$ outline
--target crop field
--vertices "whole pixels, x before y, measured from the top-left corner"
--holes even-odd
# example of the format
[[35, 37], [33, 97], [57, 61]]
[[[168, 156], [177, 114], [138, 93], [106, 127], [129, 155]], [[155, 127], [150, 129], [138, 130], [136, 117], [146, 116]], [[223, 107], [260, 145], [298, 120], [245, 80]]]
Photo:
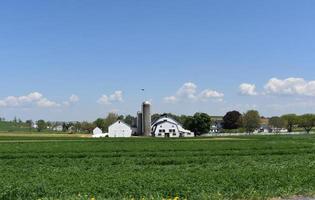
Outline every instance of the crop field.
[[137, 138], [121, 139], [98, 139], [62, 137], [51, 138], [18, 136], [12, 137], [6, 135], [0, 137], [0, 199], [6, 200], [15, 199], [74, 199], [207, 199], [268, 199], [276, 197], [290, 197], [295, 195], [314, 196], [315, 192], [315, 135], [280, 136], [254, 136], [222, 138], [172, 139]]

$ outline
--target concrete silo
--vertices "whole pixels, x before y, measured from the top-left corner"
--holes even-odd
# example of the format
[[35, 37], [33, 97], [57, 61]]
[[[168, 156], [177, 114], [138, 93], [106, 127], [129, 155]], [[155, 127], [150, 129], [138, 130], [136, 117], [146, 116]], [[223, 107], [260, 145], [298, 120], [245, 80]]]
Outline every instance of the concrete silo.
[[142, 126], [143, 117], [142, 112], [138, 112], [137, 115], [137, 135], [143, 135]]
[[146, 101], [144, 103], [143, 101], [142, 108], [142, 116], [143, 114], [142, 119], [143, 117], [142, 124], [142, 132], [144, 136], [151, 136], [151, 106], [150, 102]]

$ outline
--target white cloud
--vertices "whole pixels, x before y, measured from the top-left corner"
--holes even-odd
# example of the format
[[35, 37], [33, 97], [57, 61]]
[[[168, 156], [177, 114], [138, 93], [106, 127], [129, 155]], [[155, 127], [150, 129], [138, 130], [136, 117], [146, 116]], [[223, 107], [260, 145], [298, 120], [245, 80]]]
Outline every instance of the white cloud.
[[185, 99], [185, 97], [190, 99], [194, 99], [196, 98], [195, 93], [196, 95], [197, 88], [196, 84], [195, 84], [191, 82], [188, 82], [184, 84], [183, 85], [177, 92], [177, 96], [184, 97]]
[[203, 100], [211, 98], [223, 98], [224, 96], [224, 94], [216, 91], [214, 90], [207, 89], [205, 90], [204, 90], [200, 93], [199, 98]]
[[[50, 100], [42, 95], [41, 93], [37, 92], [33, 92], [29, 94], [24, 96], [9, 96], [0, 101], [0, 107], [16, 107], [31, 106], [35, 106], [33, 105], [43, 108], [47, 108], [58, 107], [62, 105], [58, 103]], [[73, 95], [69, 98], [69, 102], [67, 101], [66, 101], [68, 105], [70, 101], [74, 103], [80, 99], [77, 96]], [[66, 105], [66, 103], [63, 104]]]
[[169, 103], [174, 103], [178, 101], [176, 100], [178, 100], [176, 96], [168, 96], [170, 97], [165, 97], [164, 100], [164, 102]]
[[77, 95], [72, 94], [69, 98], [69, 100], [68, 101], [64, 101], [63, 103], [65, 106], [69, 106], [78, 102], [80, 99]]
[[302, 78], [289, 78], [281, 80], [282, 79], [275, 78], [271, 78], [265, 86], [266, 93], [270, 94], [287, 95], [298, 95], [311, 96], [315, 96], [315, 81], [307, 81]]
[[72, 94], [69, 99], [69, 102], [74, 103], [78, 102], [80, 100], [78, 96], [73, 94]]
[[38, 106], [44, 108], [58, 107], [61, 105], [53, 101], [51, 101], [46, 98], [41, 98], [43, 99], [40, 99], [37, 103]]
[[188, 83], [184, 83], [182, 87], [179, 88], [175, 95], [169, 96], [164, 98], [164, 102], [169, 103], [174, 103], [182, 100], [199, 101], [206, 101], [209, 99], [213, 99], [221, 101], [223, 101], [224, 94], [220, 92], [214, 90], [208, 89], [206, 89], [199, 93], [197, 91], [197, 85], [191, 82], [186, 82]]
[[108, 105], [113, 103], [116, 102], [123, 102], [123, 92], [118, 90], [119, 91], [116, 91], [112, 94], [108, 96], [107, 95], [103, 95], [99, 98], [97, 102], [100, 104], [104, 105]]
[[256, 91], [256, 86], [253, 84], [246, 83], [242, 83], [239, 87], [239, 90], [242, 95], [254, 96], [259, 94]]

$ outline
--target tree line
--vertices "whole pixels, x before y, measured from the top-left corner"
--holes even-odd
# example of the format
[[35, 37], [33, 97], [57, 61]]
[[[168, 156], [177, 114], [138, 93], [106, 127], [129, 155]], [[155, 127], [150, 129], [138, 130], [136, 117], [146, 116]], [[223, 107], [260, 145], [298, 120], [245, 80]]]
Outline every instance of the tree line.
[[[205, 113], [198, 112], [193, 115], [176, 115], [171, 113], [155, 114], [152, 115], [152, 123], [163, 116], [168, 116], [179, 122], [184, 128], [193, 132], [197, 135], [209, 132], [212, 125], [219, 125], [223, 132], [228, 132], [232, 130], [239, 132], [244, 132], [251, 133], [260, 128], [262, 124], [262, 118], [257, 110], [250, 110], [242, 114], [238, 111], [232, 111], [228, 112], [221, 118], [212, 117]], [[84, 122], [53, 122], [41, 120], [34, 122], [31, 119], [24, 122], [16, 117], [12, 122], [17, 123], [26, 123], [30, 130], [34, 129], [33, 125], [36, 124], [36, 130], [40, 132], [46, 130], [53, 130], [54, 127], [58, 126], [62, 126], [62, 131], [64, 132], [91, 133], [95, 127], [101, 128], [104, 132], [108, 132], [108, 127], [119, 119], [123, 121], [132, 127], [137, 127], [137, 122], [136, 117], [129, 115], [119, 115], [115, 113], [110, 113], [104, 118], [98, 118], [92, 122], [82, 121]], [[315, 114], [309, 114], [300, 115], [292, 114], [287, 114], [280, 116], [274, 116], [268, 119], [268, 126], [274, 130], [286, 129], [290, 132], [292, 132], [297, 128], [303, 129], [309, 134], [315, 125]]]

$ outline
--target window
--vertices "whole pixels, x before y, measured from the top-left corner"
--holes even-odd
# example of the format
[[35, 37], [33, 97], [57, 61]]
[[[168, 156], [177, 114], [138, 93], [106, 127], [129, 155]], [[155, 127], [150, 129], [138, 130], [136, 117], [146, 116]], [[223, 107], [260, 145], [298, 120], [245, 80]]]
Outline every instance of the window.
[[176, 136], [176, 134], [177, 133], [173, 132], [173, 136]]
[[158, 132], [158, 136], [161, 136], [163, 134], [159, 133]]

